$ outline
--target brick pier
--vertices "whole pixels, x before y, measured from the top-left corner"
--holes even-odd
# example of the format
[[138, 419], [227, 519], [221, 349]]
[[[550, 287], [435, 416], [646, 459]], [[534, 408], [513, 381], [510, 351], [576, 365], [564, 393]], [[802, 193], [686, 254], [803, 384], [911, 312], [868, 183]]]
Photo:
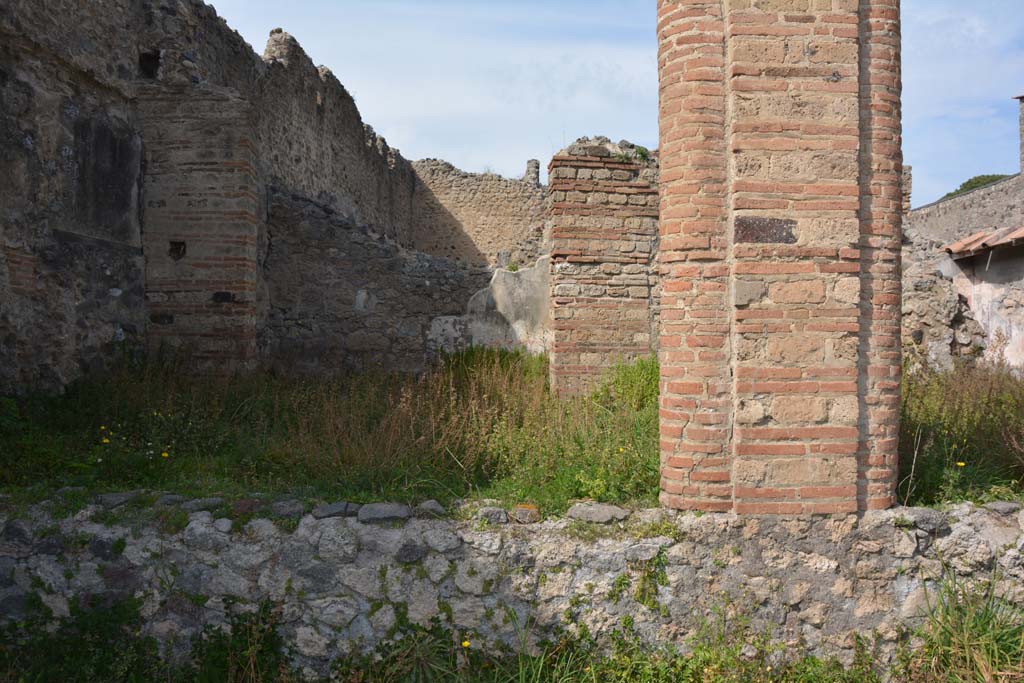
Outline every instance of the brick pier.
[[892, 0], [658, 0], [661, 147], [660, 268], [663, 288], [660, 330], [662, 503], [673, 508], [746, 513], [832, 513], [889, 507], [895, 500], [900, 373], [899, 347], [901, 191], [899, 2]]

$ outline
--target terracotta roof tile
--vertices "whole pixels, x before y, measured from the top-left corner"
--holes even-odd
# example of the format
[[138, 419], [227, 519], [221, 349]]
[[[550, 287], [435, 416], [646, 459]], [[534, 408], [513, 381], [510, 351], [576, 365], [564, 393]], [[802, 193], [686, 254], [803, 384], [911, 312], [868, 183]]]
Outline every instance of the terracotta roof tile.
[[954, 259], [966, 258], [998, 247], [1013, 246], [1024, 243], [1024, 226], [1015, 228], [1006, 228], [990, 231], [979, 231], [963, 239], [944, 246], [943, 250], [950, 254]]

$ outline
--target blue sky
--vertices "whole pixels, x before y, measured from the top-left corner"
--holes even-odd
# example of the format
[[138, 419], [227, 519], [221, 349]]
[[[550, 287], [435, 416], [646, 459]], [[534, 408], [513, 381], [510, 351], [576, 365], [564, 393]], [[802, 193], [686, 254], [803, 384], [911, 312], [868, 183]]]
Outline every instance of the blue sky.
[[[316, 63], [328, 66], [353, 94], [365, 120], [408, 158], [439, 157], [470, 171], [490, 170], [509, 176], [521, 175], [529, 157], [548, 161], [553, 153], [582, 135], [602, 135], [657, 147], [657, 86], [654, 0], [293, 0], [288, 6], [277, 0], [211, 0], [219, 13], [261, 53], [270, 29], [280, 26], [296, 37]], [[906, 161], [915, 168], [914, 205], [932, 201], [971, 176], [982, 173], [1014, 173], [1019, 170], [1018, 107], [1011, 97], [1024, 93], [1024, 5], [1021, 0], [904, 0], [904, 128]]]

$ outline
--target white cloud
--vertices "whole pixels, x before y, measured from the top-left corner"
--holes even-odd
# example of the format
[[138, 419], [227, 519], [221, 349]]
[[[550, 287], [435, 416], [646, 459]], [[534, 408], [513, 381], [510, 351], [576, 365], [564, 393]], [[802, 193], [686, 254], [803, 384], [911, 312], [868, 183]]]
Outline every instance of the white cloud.
[[362, 117], [408, 158], [440, 157], [470, 171], [492, 170], [507, 175], [521, 175], [528, 157], [547, 161], [555, 151], [582, 135], [603, 134], [657, 146], [657, 92], [654, 5], [648, 0], [546, 3], [530, 1], [510, 3], [402, 0], [356, 0], [296, 3], [287, 9], [270, 0], [213, 0], [218, 12], [261, 52], [267, 33], [278, 24], [297, 38], [315, 62], [327, 65], [356, 98]]

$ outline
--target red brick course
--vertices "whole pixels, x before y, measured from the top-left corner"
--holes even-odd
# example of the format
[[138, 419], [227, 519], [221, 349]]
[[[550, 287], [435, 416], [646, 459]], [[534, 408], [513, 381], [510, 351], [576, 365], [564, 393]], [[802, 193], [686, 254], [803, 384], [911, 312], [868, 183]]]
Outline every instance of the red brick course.
[[549, 166], [548, 233], [551, 247], [552, 341], [550, 348], [551, 383], [555, 391], [565, 396], [591, 389], [615, 363], [653, 354], [656, 344], [657, 279], [652, 260], [657, 249], [658, 190], [654, 165], [608, 143], [576, 144], [554, 157]]
[[148, 322], [147, 343], [154, 352], [165, 346], [187, 350], [199, 370], [222, 371], [254, 367], [257, 356], [258, 247], [262, 200], [250, 125], [249, 103], [224, 92], [188, 90], [185, 94], [163, 88], [141, 93], [139, 109], [146, 140], [145, 195], [146, 229], [142, 237], [146, 260], [146, 298]]

